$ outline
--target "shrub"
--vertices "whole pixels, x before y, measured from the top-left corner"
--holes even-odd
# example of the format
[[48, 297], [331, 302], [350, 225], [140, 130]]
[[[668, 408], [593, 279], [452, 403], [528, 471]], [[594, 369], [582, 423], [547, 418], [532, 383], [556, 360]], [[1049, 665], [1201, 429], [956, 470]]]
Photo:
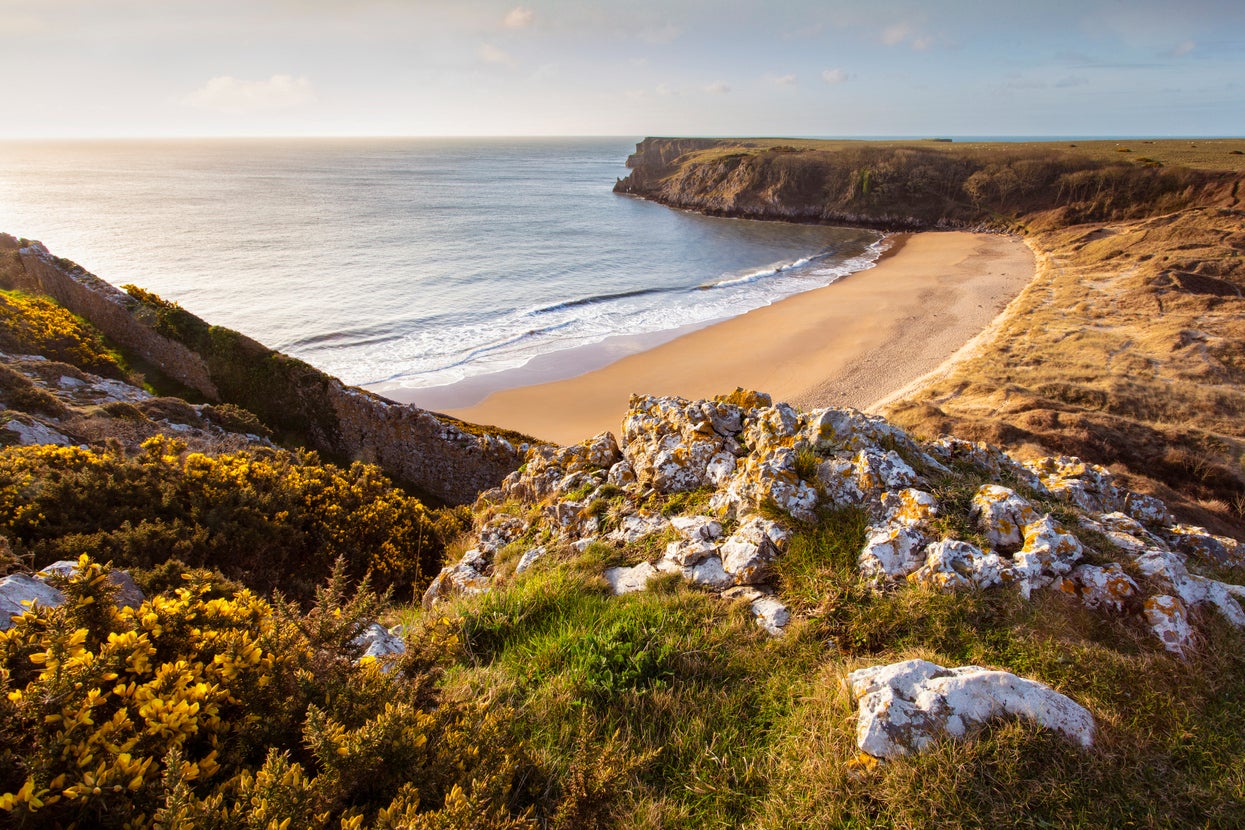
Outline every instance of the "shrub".
[[131, 457], [115, 447], [98, 450], [51, 446], [13, 447], [0, 450], [0, 530], [11, 538], [19, 552], [31, 553], [37, 567], [89, 551], [120, 566], [150, 568], [174, 556], [192, 567], [213, 567], [259, 591], [277, 590], [306, 599], [340, 556], [356, 578], [371, 570], [380, 586], [409, 591], [424, 581], [424, 574], [438, 568], [443, 546], [433, 520], [420, 502], [397, 489], [375, 466], [356, 463], [347, 468], [321, 463], [315, 454], [274, 450], [244, 451], [214, 456], [187, 452], [184, 444], [161, 435], [144, 442], [142, 453]]
[[192, 580], [174, 593], [154, 597], [138, 608], [117, 610], [110, 601], [105, 569], [83, 556], [77, 574], [66, 582], [64, 607], [26, 612], [0, 639], [0, 810], [16, 823], [102, 827], [362, 827], [365, 821], [379, 827], [467, 826], [501, 828], [530, 826], [510, 809], [523, 763], [509, 745], [505, 707], [445, 698], [429, 691], [441, 664], [457, 647], [453, 639], [428, 630], [406, 657], [386, 669], [371, 659], [357, 663], [351, 642], [377, 607], [377, 597], [363, 586], [350, 597], [340, 568], [305, 615], [286, 604], [273, 605], [244, 590], [229, 598], [211, 597], [211, 586]]
[[67, 363], [87, 371], [114, 378], [124, 378], [126, 373], [125, 363], [119, 352], [108, 345], [96, 328], [48, 298], [33, 296], [17, 291], [0, 291], [0, 351], [21, 354], [36, 354]]

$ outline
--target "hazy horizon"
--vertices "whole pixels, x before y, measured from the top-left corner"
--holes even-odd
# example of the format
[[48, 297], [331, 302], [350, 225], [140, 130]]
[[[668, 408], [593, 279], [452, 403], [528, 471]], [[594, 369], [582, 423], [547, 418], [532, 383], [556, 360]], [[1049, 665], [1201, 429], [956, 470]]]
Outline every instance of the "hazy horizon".
[[213, 4], [176, 0], [0, 0], [0, 76], [11, 95], [10, 116], [0, 123], [0, 139], [280, 137], [535, 137], [663, 135], [829, 137], [1204, 137], [1245, 135], [1245, 3], [1195, 0], [1176, 7], [1164, 0], [1060, 0], [1044, 3], [946, 1], [853, 3], [846, 0], [792, 0], [778, 4], [747, 0], [579, 0], [454, 0], [221, 0]]

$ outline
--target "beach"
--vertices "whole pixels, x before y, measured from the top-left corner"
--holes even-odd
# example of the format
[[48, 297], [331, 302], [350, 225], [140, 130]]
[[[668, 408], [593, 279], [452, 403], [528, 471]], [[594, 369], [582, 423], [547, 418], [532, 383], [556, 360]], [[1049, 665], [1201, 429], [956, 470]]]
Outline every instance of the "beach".
[[847, 276], [828, 286], [794, 296], [710, 326], [572, 378], [498, 391], [473, 406], [446, 410], [446, 414], [472, 422], [509, 428], [561, 444], [574, 443], [605, 430], [617, 432], [632, 393], [708, 397], [741, 387], [763, 391], [800, 407], [847, 406], [866, 409], [939, 367], [983, 331], [1033, 277], [1035, 265], [1031, 251], [1018, 237], [964, 232], [923, 232], [895, 236], [891, 250], [872, 268]]

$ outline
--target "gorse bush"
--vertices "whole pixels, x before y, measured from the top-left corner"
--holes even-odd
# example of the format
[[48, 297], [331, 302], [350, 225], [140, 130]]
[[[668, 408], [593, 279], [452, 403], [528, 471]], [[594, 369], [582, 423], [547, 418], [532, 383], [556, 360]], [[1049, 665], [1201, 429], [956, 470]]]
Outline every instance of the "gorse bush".
[[350, 827], [527, 827], [516, 802], [522, 758], [509, 745], [506, 708], [442, 696], [432, 687], [442, 663], [453, 657], [458, 643], [445, 625], [425, 628], [403, 658], [387, 668], [372, 660], [356, 661], [351, 642], [377, 607], [377, 597], [364, 586], [350, 597], [340, 568], [305, 615], [290, 605], [269, 603], [244, 590], [229, 598], [213, 597], [211, 586], [192, 580], [172, 594], [154, 597], [138, 608], [115, 609], [104, 570], [84, 556], [65, 586], [65, 606], [28, 612], [0, 636], [0, 822], [20, 826], [284, 828]]
[[37, 567], [87, 551], [120, 567], [152, 568], [173, 557], [193, 567], [208, 566], [263, 593], [277, 588], [290, 597], [308, 598], [339, 556], [356, 578], [370, 571], [378, 585], [409, 594], [440, 561], [443, 545], [432, 518], [420, 502], [397, 489], [375, 466], [356, 463], [346, 468], [321, 463], [314, 453], [279, 450], [254, 450], [212, 456], [190, 452], [178, 441], [158, 435], [142, 444], [142, 452], [131, 457], [115, 447], [98, 450], [50, 446], [12, 447], [0, 450], [0, 531], [8, 536], [17, 552], [31, 555]]
[[114, 378], [125, 378], [126, 368], [122, 356], [107, 344], [101, 334], [93, 326], [48, 298], [33, 296], [17, 291], [0, 291], [0, 351], [18, 354], [36, 354], [72, 365], [87, 371]]

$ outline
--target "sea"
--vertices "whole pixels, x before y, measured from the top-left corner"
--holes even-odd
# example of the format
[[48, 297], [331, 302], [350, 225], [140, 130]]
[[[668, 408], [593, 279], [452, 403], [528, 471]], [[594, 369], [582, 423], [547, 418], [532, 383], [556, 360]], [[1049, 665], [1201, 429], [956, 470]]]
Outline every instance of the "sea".
[[456, 139], [284, 139], [29, 141], [0, 143], [0, 231], [38, 241], [115, 285], [134, 283], [179, 304], [211, 323], [233, 328], [344, 380], [404, 400], [447, 407], [471, 405], [490, 391], [531, 381], [533, 364], [541, 367], [540, 380], [568, 377], [676, 335], [835, 281], [876, 262], [884, 244], [881, 234], [867, 230], [706, 217], [611, 192], [636, 138]]

